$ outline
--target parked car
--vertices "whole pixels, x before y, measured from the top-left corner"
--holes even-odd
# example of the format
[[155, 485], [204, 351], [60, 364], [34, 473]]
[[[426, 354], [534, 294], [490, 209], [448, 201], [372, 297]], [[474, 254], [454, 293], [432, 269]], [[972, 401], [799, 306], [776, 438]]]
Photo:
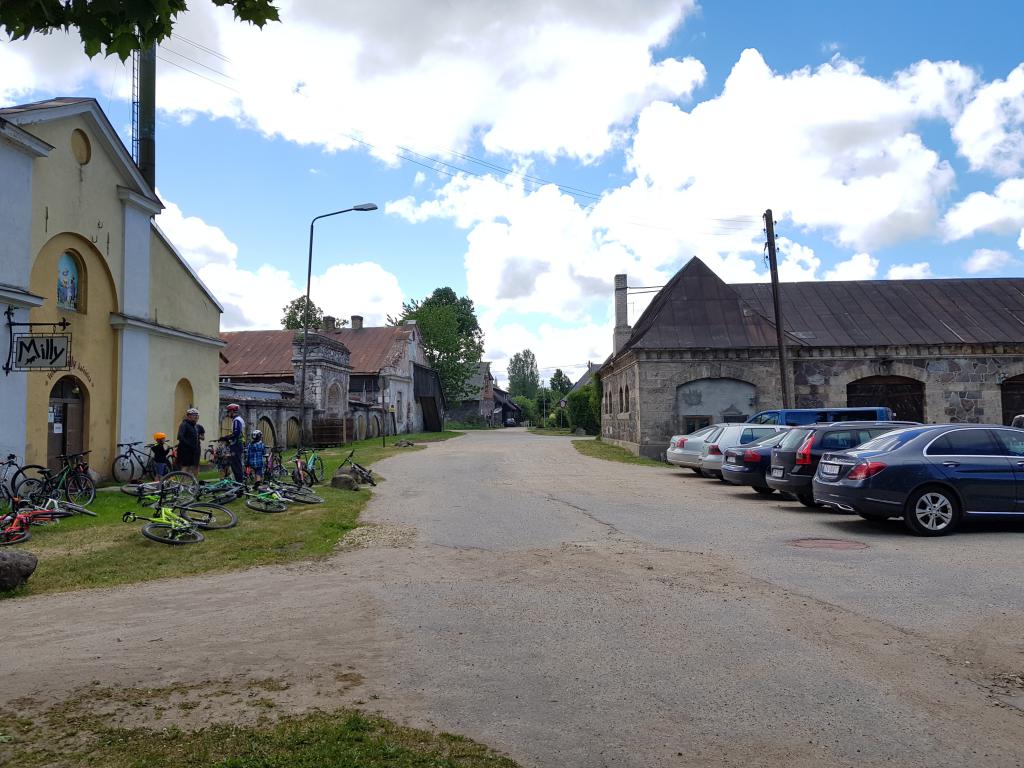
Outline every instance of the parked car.
[[682, 467], [688, 468], [700, 475], [700, 460], [705, 440], [715, 437], [726, 424], [716, 424], [707, 426], [685, 435], [676, 435], [671, 438], [666, 454], [666, 461], [671, 464]]
[[722, 476], [724, 480], [735, 485], [752, 487], [754, 491], [766, 495], [774, 493], [774, 489], [768, 487], [765, 478], [771, 462], [771, 452], [785, 436], [788, 430], [784, 430], [767, 436], [750, 444], [731, 448], [725, 451], [722, 466]]
[[515, 427], [516, 425], [516, 421], [515, 419], [510, 417], [505, 420], [504, 425], [507, 427]]
[[819, 423], [828, 423], [842, 421], [893, 421], [896, 417], [892, 410], [886, 407], [861, 407], [857, 408], [782, 409], [767, 410], [756, 413], [747, 420], [748, 423], [767, 424], [780, 424], [792, 426], [801, 426]]
[[819, 506], [815, 502], [811, 484], [821, 456], [824, 452], [831, 452], [853, 448], [875, 437], [905, 426], [915, 426], [915, 422], [877, 421], [862, 422], [838, 422], [830, 424], [817, 424], [791, 429], [777, 447], [773, 448], [770, 469], [766, 477], [768, 487], [793, 494], [803, 504], [810, 507]]
[[813, 484], [814, 498], [838, 510], [857, 513], [870, 521], [902, 516], [909, 530], [919, 535], [934, 536], [953, 533], [965, 517], [973, 515], [1024, 515], [1024, 430], [994, 425], [950, 424], [913, 427], [892, 432], [865, 443], [855, 449], [823, 454]]
[[721, 430], [712, 438], [705, 441], [701, 456], [700, 467], [701, 474], [707, 477], [723, 478], [723, 453], [730, 448], [751, 444], [762, 438], [768, 437], [789, 429], [788, 427], [773, 425], [754, 425], [743, 423], [723, 425]]

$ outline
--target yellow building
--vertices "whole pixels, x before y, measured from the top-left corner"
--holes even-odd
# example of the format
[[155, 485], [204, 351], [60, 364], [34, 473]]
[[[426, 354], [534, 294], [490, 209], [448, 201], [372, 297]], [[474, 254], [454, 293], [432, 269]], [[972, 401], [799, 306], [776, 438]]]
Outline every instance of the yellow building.
[[[107, 476], [119, 442], [149, 440], [156, 430], [175, 435], [186, 408], [194, 405], [211, 425], [217, 421], [220, 305], [152, 221], [163, 207], [94, 99], [57, 99], [0, 110], [0, 311], [9, 310], [0, 341], [0, 358], [9, 360], [0, 376], [0, 450], [32, 463], [54, 465], [59, 453], [90, 449], [90, 467]], [[54, 361], [55, 368], [34, 368], [41, 362], [16, 344], [18, 334], [70, 336], [70, 353]], [[67, 328], [49, 325], [66, 319]], [[59, 356], [62, 341], [50, 348]]]

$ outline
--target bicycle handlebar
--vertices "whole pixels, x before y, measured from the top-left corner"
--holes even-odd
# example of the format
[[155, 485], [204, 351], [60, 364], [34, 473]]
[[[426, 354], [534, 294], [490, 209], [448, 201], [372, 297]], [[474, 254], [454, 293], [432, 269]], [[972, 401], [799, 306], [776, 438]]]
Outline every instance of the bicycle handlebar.
[[135, 442], [120, 443], [116, 443], [117, 447], [127, 447], [134, 446], [142, 444], [142, 441], [133, 441]]

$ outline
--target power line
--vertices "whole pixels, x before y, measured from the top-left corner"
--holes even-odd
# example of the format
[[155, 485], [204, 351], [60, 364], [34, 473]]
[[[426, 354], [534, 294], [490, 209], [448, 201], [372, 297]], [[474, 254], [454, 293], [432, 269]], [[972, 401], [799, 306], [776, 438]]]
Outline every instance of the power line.
[[190, 73], [209, 82], [239, 94], [241, 92], [237, 89], [208, 77], [164, 57], [157, 55], [157, 59], [171, 65]]
[[165, 52], [173, 54], [229, 80], [236, 80], [231, 76], [201, 62], [172, 49], [170, 49], [163, 45], [158, 48]]
[[216, 50], [194, 41], [179, 34], [173, 32], [171, 39], [176, 40], [180, 40], [195, 47], [228, 63], [231, 63], [231, 60]]

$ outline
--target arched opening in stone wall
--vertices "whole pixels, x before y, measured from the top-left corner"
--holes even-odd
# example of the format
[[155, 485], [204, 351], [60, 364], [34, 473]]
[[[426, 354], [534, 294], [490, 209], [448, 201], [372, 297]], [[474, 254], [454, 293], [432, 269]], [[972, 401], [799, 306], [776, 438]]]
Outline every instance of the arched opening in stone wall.
[[847, 386], [847, 407], [887, 407], [892, 409], [895, 419], [924, 422], [924, 382], [901, 376], [870, 376], [850, 382]]
[[49, 396], [48, 417], [47, 464], [52, 471], [59, 471], [61, 463], [57, 456], [83, 452], [87, 443], [86, 426], [88, 422], [88, 393], [81, 380], [74, 376], [69, 375], [61, 378], [53, 385]]
[[338, 418], [342, 416], [344, 408], [343, 395], [343, 391], [341, 385], [335, 381], [329, 388], [327, 394], [326, 410], [329, 418]]
[[710, 424], [721, 422], [743, 422], [753, 413], [757, 400], [757, 387], [748, 382], [730, 378], [704, 378], [678, 385], [676, 392], [676, 428], [679, 433], [687, 434]]
[[264, 416], [259, 419], [255, 428], [262, 432], [263, 442], [268, 448], [276, 446], [276, 435], [273, 424], [268, 418]]
[[194, 397], [192, 385], [187, 378], [182, 378], [178, 382], [175, 388], [174, 401], [174, 415], [177, 424], [184, 418], [186, 410], [194, 405]]
[[286, 443], [287, 447], [296, 447], [299, 445], [300, 437], [300, 425], [297, 418], [292, 417], [288, 419], [286, 426]]
[[1020, 375], [1005, 380], [1001, 385], [1002, 421], [1003, 425], [1010, 425], [1015, 416], [1024, 414], [1024, 375]]

